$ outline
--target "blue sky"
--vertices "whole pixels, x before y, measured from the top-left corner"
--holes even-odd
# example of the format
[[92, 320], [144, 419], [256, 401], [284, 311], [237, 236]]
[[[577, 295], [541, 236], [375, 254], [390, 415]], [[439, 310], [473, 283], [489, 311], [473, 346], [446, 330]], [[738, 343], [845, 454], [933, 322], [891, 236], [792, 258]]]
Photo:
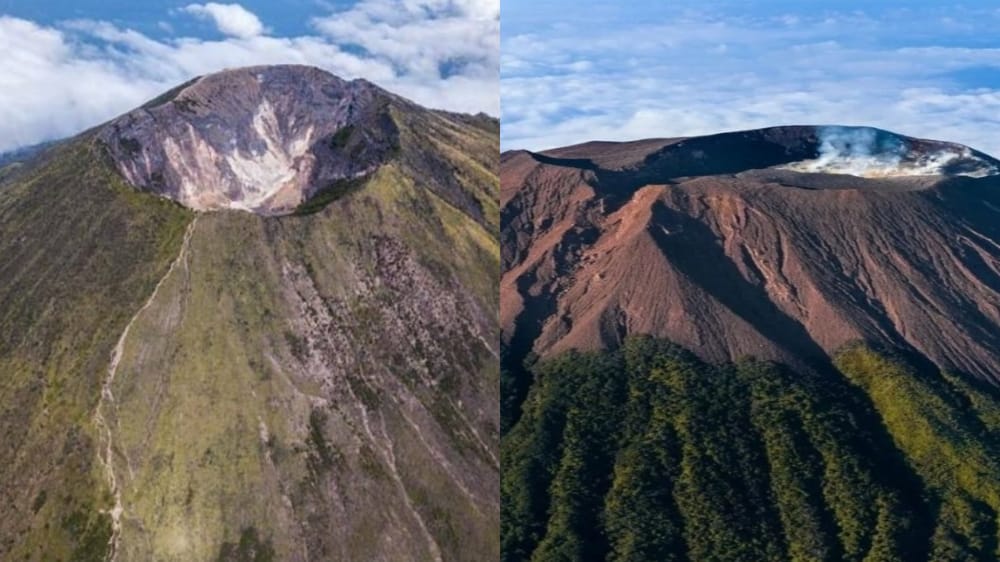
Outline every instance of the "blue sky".
[[[120, 27], [132, 29], [154, 38], [165, 40], [178, 35], [206, 38], [222, 36], [209, 22], [183, 17], [183, 8], [193, 2], [188, 1], [140, 0], [0, 0], [0, 13], [30, 20], [47, 25], [56, 25], [60, 22], [77, 19], [92, 19], [106, 21]], [[253, 0], [240, 2], [241, 6], [265, 21], [274, 34], [285, 36], [304, 35], [314, 31], [309, 27], [309, 19], [331, 11], [338, 5], [348, 7], [352, 2], [325, 2], [314, 0]]]
[[499, 0], [245, 0], [239, 3], [148, 0], [0, 0], [0, 143], [0, 152], [76, 133], [122, 113], [195, 76], [231, 67], [261, 64], [294, 63], [319, 66], [345, 78], [363, 77], [429, 107], [499, 115]]
[[972, 2], [949, 6], [939, 2], [899, 1], [692, 1], [503, 0], [501, 42], [502, 140], [505, 149], [554, 147], [596, 139], [613, 140], [690, 135], [782, 124], [861, 124], [877, 126], [908, 134], [961, 142], [1000, 156], [1000, 33], [1000, 3]]

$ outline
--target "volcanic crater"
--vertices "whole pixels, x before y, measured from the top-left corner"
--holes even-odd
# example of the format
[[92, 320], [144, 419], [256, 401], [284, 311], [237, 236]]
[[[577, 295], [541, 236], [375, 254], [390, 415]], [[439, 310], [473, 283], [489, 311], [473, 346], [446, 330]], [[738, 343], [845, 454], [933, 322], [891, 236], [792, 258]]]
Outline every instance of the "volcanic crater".
[[804, 370], [822, 370], [832, 353], [854, 340], [874, 342], [909, 351], [945, 367], [994, 381], [1000, 356], [1000, 264], [1000, 160], [958, 144], [909, 137], [871, 127], [789, 126], [688, 138], [653, 139], [622, 143], [594, 142], [541, 152], [511, 151], [501, 157], [501, 308], [504, 351], [514, 364], [533, 353], [544, 357], [571, 349], [614, 348], [629, 334], [649, 334], [669, 339], [713, 361], [730, 361], [749, 355], [793, 365]]
[[364, 80], [345, 81], [322, 70], [308, 66], [280, 65], [232, 69], [198, 78], [112, 121], [98, 133], [122, 175], [133, 185], [174, 200], [191, 209], [202, 211], [237, 209], [265, 215], [289, 214], [312, 196], [337, 182], [368, 175], [398, 147], [398, 132], [389, 112], [387, 100], [404, 101]]

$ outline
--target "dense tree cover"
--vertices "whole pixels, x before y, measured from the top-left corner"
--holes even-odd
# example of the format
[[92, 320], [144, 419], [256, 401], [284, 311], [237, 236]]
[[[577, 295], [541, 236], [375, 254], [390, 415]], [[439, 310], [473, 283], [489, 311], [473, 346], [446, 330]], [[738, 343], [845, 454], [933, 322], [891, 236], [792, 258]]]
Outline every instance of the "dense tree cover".
[[517, 416], [520, 410], [520, 406], [524, 393], [524, 389], [528, 386], [520, 384], [516, 373], [509, 369], [503, 368], [500, 374], [500, 390], [501, 434], [505, 435], [516, 422]]
[[806, 376], [769, 363], [750, 361], [720, 366], [709, 365], [671, 344], [645, 337], [629, 339], [617, 352], [569, 353], [534, 366], [534, 383], [517, 421], [502, 440], [502, 561], [789, 560], [995, 560], [998, 556], [1000, 398], [995, 389], [952, 374], [913, 369], [902, 359], [857, 346], [844, 350], [828, 376]]
[[505, 435], [517, 422], [521, 413], [521, 407], [531, 387], [533, 377], [531, 370], [538, 358], [534, 353], [529, 352], [524, 359], [518, 359], [519, 355], [516, 351], [508, 348], [501, 348], [500, 397], [500, 411], [501, 435]]

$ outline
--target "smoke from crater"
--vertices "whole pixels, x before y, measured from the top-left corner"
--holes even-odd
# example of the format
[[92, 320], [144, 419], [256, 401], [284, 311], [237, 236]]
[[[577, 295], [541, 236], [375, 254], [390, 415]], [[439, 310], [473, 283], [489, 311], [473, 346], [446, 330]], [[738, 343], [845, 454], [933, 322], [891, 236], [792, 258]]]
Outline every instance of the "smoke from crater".
[[780, 168], [802, 172], [840, 174], [847, 174], [862, 177], [921, 176], [937, 175], [981, 177], [998, 174], [997, 166], [977, 156], [970, 148], [956, 144], [908, 139], [883, 130], [867, 127], [824, 126], [817, 128], [818, 145], [816, 158], [788, 164]]

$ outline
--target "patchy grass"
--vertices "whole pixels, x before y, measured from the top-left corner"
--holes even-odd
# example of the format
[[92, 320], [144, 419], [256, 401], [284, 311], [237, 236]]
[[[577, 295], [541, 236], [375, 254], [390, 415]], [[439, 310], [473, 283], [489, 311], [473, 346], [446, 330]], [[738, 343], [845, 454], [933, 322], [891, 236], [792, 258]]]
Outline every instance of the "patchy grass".
[[321, 210], [333, 202], [361, 189], [365, 184], [367, 177], [354, 178], [338, 180], [326, 187], [321, 189], [310, 198], [298, 206], [293, 214], [300, 216], [312, 214]]
[[276, 560], [273, 545], [269, 539], [262, 540], [259, 536], [256, 528], [251, 526], [243, 529], [238, 543], [224, 542], [221, 547], [217, 562], [272, 562]]
[[[113, 388], [118, 407], [114, 449], [128, 518], [120, 559], [277, 560], [304, 547], [292, 539], [303, 533], [315, 558], [334, 559], [344, 543], [360, 558], [397, 558], [385, 549], [420, 531], [392, 516], [406, 510], [381, 455], [382, 439], [371, 442], [354, 405], [320, 409], [319, 403], [337, 404], [349, 383], [375, 423], [397, 406], [394, 393], [412, 393], [415, 408], [433, 409], [435, 391], [489, 404], [496, 390], [481, 392], [482, 361], [469, 350], [481, 346], [470, 338], [444, 336], [452, 320], [431, 318], [439, 306], [476, 302], [460, 312], [496, 327], [497, 237], [455, 201], [482, 208], [481, 195], [457, 196], [396, 161], [369, 177], [331, 187], [290, 217], [264, 218], [237, 212], [200, 215], [186, 256], [130, 331]], [[0, 483], [11, 499], [0, 507], [0, 536], [17, 538], [0, 546], [0, 560], [99, 560], [107, 543], [110, 497], [97, 457], [92, 418], [110, 355], [119, 335], [178, 255], [183, 234], [194, 215], [170, 201], [131, 188], [108, 166], [99, 149], [83, 142], [56, 149], [42, 167], [15, 174], [0, 190], [0, 374]], [[429, 482], [421, 505], [443, 536], [474, 530], [470, 540], [443, 542], [449, 560], [474, 552], [496, 554], [496, 514], [452, 490], [433, 459], [412, 439], [398, 446], [397, 460], [406, 482]], [[328, 330], [331, 343], [313, 347], [305, 338], [314, 338], [284, 276], [286, 266], [302, 267], [313, 280], [323, 305], [341, 316]], [[462, 470], [478, 470], [483, 460], [453, 441], [460, 418], [432, 413], [418, 418], [432, 443], [457, 456]], [[416, 281], [393, 288], [386, 260], [403, 258], [417, 267]], [[457, 168], [488, 170], [489, 155], [470, 162], [452, 156]], [[498, 475], [488, 466], [479, 484], [488, 498]], [[374, 506], [345, 520], [342, 509], [359, 505]], [[395, 442], [408, 435], [390, 426]], [[325, 369], [309, 370], [307, 363], [322, 361]]]
[[[0, 190], [0, 374], [0, 396], [11, 397], [0, 408], [0, 461], [0, 480], [9, 500], [0, 505], [0, 536], [20, 538], [13, 543], [0, 543], [0, 559], [99, 559], [105, 524], [96, 519], [96, 511], [109, 505], [102, 471], [96, 467], [95, 434], [91, 421], [102, 379], [116, 339], [135, 310], [139, 308], [178, 251], [183, 232], [192, 215], [171, 202], [132, 190], [106, 163], [99, 149], [85, 138], [52, 148]], [[51, 522], [73, 512], [69, 527]]]

